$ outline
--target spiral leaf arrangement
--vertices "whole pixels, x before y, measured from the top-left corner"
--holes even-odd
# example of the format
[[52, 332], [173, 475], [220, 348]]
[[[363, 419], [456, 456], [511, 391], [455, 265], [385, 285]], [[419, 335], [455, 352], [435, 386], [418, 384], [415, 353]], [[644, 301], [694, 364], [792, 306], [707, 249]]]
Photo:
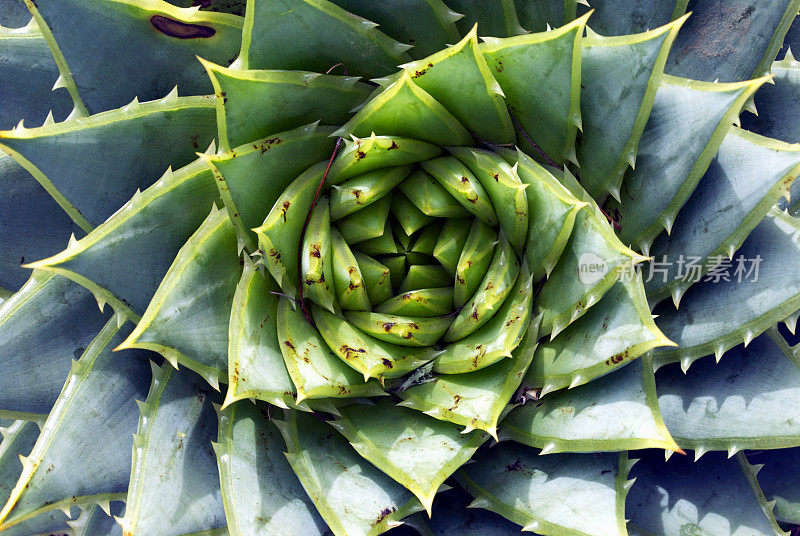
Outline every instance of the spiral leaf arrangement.
[[183, 536], [256, 535], [511, 535], [523, 530], [554, 536], [778, 534], [800, 519], [798, 477], [800, 362], [791, 342], [800, 306], [800, 244], [794, 179], [800, 171], [797, 63], [790, 52], [773, 64], [782, 44], [796, 38], [790, 27], [800, 1], [702, 0], [594, 1], [591, 11], [573, 0], [403, 0], [248, 0], [182, 8], [151, 0], [0, 0], [0, 129], [0, 181], [0, 262], [0, 536], [40, 534]]

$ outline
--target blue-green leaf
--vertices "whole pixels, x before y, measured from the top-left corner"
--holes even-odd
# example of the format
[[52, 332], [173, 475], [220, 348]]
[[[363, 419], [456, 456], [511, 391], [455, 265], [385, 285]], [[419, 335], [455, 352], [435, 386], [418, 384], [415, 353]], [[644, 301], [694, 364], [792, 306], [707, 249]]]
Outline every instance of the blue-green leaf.
[[220, 394], [213, 391], [197, 376], [186, 371], [180, 373], [165, 363], [162, 367], [153, 366], [153, 380], [145, 402], [139, 404], [140, 410], [138, 430], [133, 439], [133, 453], [125, 515], [120, 521], [125, 534], [144, 534], [156, 536], [178, 536], [225, 527], [225, 519], [217, 465], [211, 441], [217, 438], [217, 417], [212, 404], [221, 402]]
[[79, 357], [108, 319], [97, 308], [97, 303], [92, 294], [81, 286], [61, 276], [35, 270], [31, 278], [20, 291], [0, 305], [0, 413], [45, 414], [50, 412], [69, 372], [72, 360]]

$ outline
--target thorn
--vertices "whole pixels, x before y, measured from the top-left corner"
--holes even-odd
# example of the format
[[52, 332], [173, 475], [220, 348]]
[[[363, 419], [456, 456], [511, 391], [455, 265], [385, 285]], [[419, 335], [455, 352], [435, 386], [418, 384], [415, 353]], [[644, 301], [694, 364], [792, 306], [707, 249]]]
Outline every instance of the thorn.
[[132, 101], [127, 105], [122, 108], [123, 113], [124, 112], [132, 112], [136, 110], [139, 106], [140, 105], [138, 99], [138, 97], [134, 97]]
[[613, 185], [608, 187], [608, 192], [617, 202], [621, 202], [620, 191], [619, 187], [615, 185]]
[[163, 98], [162, 97], [161, 102], [166, 104], [176, 102], [178, 101], [178, 87], [176, 84], [171, 91]]
[[676, 286], [671, 293], [672, 300], [676, 309], [679, 309], [680, 302], [684, 292], [684, 289], [679, 286]]
[[42, 126], [49, 126], [54, 124], [55, 123], [52, 110], [50, 110]]
[[538, 454], [543, 455], [545, 455], [553, 452], [557, 449], [555, 443], [551, 442], [550, 442], [542, 448], [541, 452]]
[[680, 364], [682, 371], [686, 374], [691, 365], [693, 361], [691, 357], [685, 357], [681, 359]]
[[674, 451], [665, 449], [664, 451], [665, 457], [665, 462], [669, 460], [674, 453]]
[[739, 447], [735, 445], [731, 445], [728, 449], [728, 458], [732, 458], [735, 454], [741, 450], [740, 447]]
[[662, 217], [661, 222], [665, 229], [668, 235], [671, 234], [671, 230], [674, 222], [671, 218], [667, 217]]
[[694, 451], [695, 453], [695, 457], [694, 461], [697, 462], [707, 451], [707, 449], [703, 447], [699, 447]]
[[725, 351], [723, 344], [719, 344], [716, 348], [714, 352], [715, 359], [717, 363], [720, 361]]
[[577, 375], [575, 376], [574, 376], [571, 382], [568, 387], [568, 389], [571, 389], [576, 387], [582, 384], [583, 380], [582, 376], [581, 375]]
[[754, 337], [754, 333], [752, 331], [748, 330], [745, 334], [744, 341], [743, 340], [745, 349], [752, 341]]
[[52, 91], [54, 91], [61, 88], [65, 88], [66, 86], [66, 82], [64, 78], [60, 73], [52, 88]]

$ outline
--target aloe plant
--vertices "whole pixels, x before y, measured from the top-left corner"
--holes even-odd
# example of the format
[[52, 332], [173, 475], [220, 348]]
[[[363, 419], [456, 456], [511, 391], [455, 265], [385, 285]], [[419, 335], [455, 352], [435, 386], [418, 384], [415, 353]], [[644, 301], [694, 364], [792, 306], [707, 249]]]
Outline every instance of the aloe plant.
[[271, 0], [179, 2], [116, 0], [0, 0], [0, 232], [0, 534], [143, 535], [511, 535], [521, 530], [554, 535], [777, 535], [799, 523], [800, 359], [793, 335], [800, 310], [800, 233], [795, 178], [800, 172], [799, 63], [781, 45], [792, 45], [800, 0], [542, 1], [408, 0]]

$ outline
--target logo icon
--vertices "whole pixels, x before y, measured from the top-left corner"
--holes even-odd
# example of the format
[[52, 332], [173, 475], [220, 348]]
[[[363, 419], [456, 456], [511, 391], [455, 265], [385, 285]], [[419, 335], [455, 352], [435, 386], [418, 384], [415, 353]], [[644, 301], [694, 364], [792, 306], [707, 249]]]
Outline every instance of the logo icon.
[[578, 276], [580, 281], [587, 285], [593, 284], [601, 280], [608, 272], [608, 265], [600, 256], [590, 252], [580, 254], [578, 265]]

